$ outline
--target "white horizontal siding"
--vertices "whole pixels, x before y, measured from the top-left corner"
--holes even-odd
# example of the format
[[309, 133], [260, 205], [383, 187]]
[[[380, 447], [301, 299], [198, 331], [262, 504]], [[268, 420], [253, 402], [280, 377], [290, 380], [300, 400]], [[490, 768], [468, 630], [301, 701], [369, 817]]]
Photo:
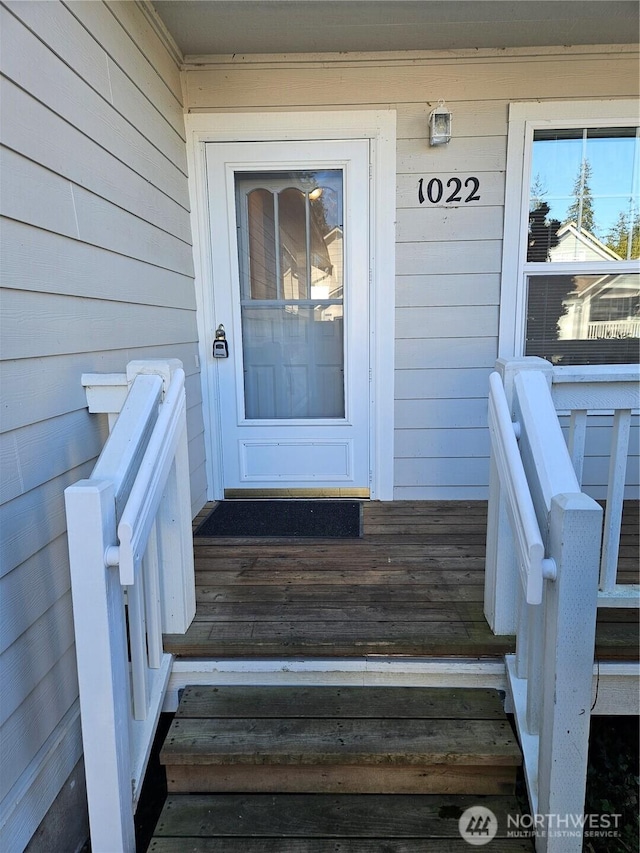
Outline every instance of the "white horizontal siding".
[[169, 155], [158, 146], [162, 139], [156, 139], [140, 121], [131, 121], [119, 111], [117, 104], [112, 102], [107, 76], [99, 87], [93, 77], [97, 69], [106, 68], [106, 56], [91, 36], [90, 43], [93, 50], [98, 50], [97, 59], [89, 58], [81, 62], [85, 54], [83, 50], [68, 49], [70, 65], [47, 46], [47, 27], [42, 25], [40, 38], [24, 26], [13, 13], [40, 15], [60, 6], [58, 27], [51, 32], [61, 31], [63, 41], [72, 40], [78, 34], [83, 40], [88, 33], [59, 2], [41, 3], [18, 3], [12, 8], [12, 15], [0, 8], [3, 54], [3, 74], [66, 121], [114, 155], [187, 209], [189, 205], [188, 188], [185, 181], [184, 150], [177, 142]]
[[59, 724], [77, 697], [78, 692], [75, 649], [73, 645], [63, 654], [18, 708], [0, 728], [0, 754], [2, 758], [3, 772], [0, 776], [0, 797], [4, 797], [26, 769], [34, 755], [33, 746], [38, 743], [38, 750]]
[[33, 225], [40, 228], [180, 273], [193, 275], [191, 248], [189, 244], [101, 197], [31, 161], [3, 147], [0, 151], [0, 162], [3, 172], [3, 190], [0, 202], [0, 214], [4, 217]]
[[85, 352], [91, 346], [102, 351], [136, 346], [149, 348], [161, 341], [167, 346], [197, 340], [193, 324], [193, 311], [108, 301], [99, 299], [79, 299], [74, 296], [55, 295], [6, 289], [2, 294], [3, 309], [0, 330], [5, 358], [15, 359]]
[[486, 501], [487, 485], [467, 486], [458, 484], [453, 485], [421, 484], [417, 486], [407, 485], [399, 485], [394, 488], [394, 500], [446, 501], [450, 500], [461, 501]]
[[414, 368], [397, 371], [395, 387], [395, 395], [397, 400], [408, 399], [438, 399], [457, 398], [468, 399], [475, 398], [486, 399], [489, 377], [491, 367], [466, 369], [460, 368], [443, 370]]
[[[169, 50], [158, 34], [138, 8], [128, 0], [116, 0], [108, 4], [108, 10], [120, 23], [124, 31], [152, 67], [154, 74], [158, 76], [173, 95], [181, 111], [182, 109], [182, 83], [178, 63], [182, 57], [176, 57], [174, 50]], [[141, 83], [144, 90], [158, 84], [153, 75], [149, 76], [142, 74]], [[121, 34], [116, 33], [116, 47], [120, 48]], [[129, 55], [125, 53], [123, 62], [127, 64], [131, 61]], [[177, 130], [182, 135], [184, 129], [182, 125], [178, 125]]]
[[444, 369], [493, 367], [497, 357], [497, 337], [490, 337], [466, 339], [450, 338], [431, 338], [401, 339], [396, 342], [396, 369]]
[[[1, 639], [0, 652], [4, 652], [13, 643], [38, 619], [70, 589], [67, 537], [65, 532], [45, 546], [0, 579], [0, 616], [3, 628]], [[43, 578], [47, 579], [46, 583], [41, 582]]]
[[[77, 184], [162, 230], [174, 234], [184, 242], [190, 243], [190, 227], [182, 206], [147, 181], [134, 170], [12, 83], [2, 78], [0, 82], [0, 95], [4, 109], [16, 117], [3, 130], [3, 145]], [[74, 152], [73, 158], [69, 158], [69, 150]]]
[[[0, 464], [4, 475], [0, 484], [0, 504], [4, 504], [69, 470], [97, 457], [106, 439], [106, 429], [95, 429], [95, 420], [85, 408], [61, 415], [55, 418], [34, 423], [19, 429], [0, 434]], [[69, 435], [77, 436], [75, 441], [69, 443]]]
[[500, 278], [498, 274], [478, 274], [471, 273], [462, 275], [449, 274], [435, 275], [428, 274], [409, 276], [396, 276], [396, 309], [430, 306], [435, 307], [493, 305], [497, 306], [499, 302]]
[[404, 307], [396, 309], [396, 339], [399, 341], [406, 338], [449, 338], [492, 337], [497, 334], [498, 316], [498, 306], [474, 306]]
[[[2, 766], [0, 820], [11, 843], [26, 844], [78, 760], [79, 725], [63, 488], [90, 474], [107, 432], [106, 415], [89, 415], [80, 376], [84, 372], [123, 372], [130, 359], [180, 358], [187, 374], [188, 435], [194, 513], [205, 503], [203, 428], [180, 71], [173, 57], [137, 3], [46, 3], [8, 2], [0, 5], [0, 25], [2, 36], [3, 176], [0, 200], [3, 271], [2, 350], [3, 403], [0, 433], [0, 527], [0, 649], [4, 697], [0, 719]], [[84, 793], [77, 790], [79, 810]]]
[[[486, 401], [489, 373], [497, 358], [508, 110], [510, 101], [637, 97], [638, 91], [638, 54], [632, 47], [615, 50], [554, 49], [488, 56], [411, 54], [312, 57], [213, 59], [208, 67], [191, 67], [185, 74], [186, 108], [197, 111], [305, 109], [397, 109], [396, 274], [396, 388], [395, 493], [397, 498], [470, 499], [487, 498], [488, 442], [486, 431]], [[447, 146], [431, 147], [428, 141], [428, 116], [441, 97], [452, 112], [452, 140]], [[478, 200], [447, 202], [447, 181], [454, 190], [456, 176], [463, 184], [470, 176], [479, 179]], [[431, 180], [442, 181], [444, 193], [438, 204], [429, 203], [426, 190]], [[472, 467], [466, 468], [467, 457], [478, 458]], [[424, 200], [418, 198], [420, 178]]]
[[469, 457], [462, 458], [458, 456], [452, 458], [440, 457], [436, 458], [404, 459], [396, 459], [395, 465], [397, 482], [414, 489], [423, 488], [425, 483], [430, 484], [446, 483], [448, 487], [454, 486], [464, 488], [482, 487], [486, 483], [489, 473], [489, 463], [487, 458]]
[[66, 522], [63, 490], [78, 480], [89, 477], [93, 468], [94, 459], [81, 465], [19, 496], [0, 507], [0, 526], [4, 532], [0, 544], [0, 577], [13, 570], [51, 541], [59, 537], [66, 529]]
[[492, 240], [475, 240], [473, 233], [469, 235], [459, 235], [468, 239], [433, 242], [408, 241], [396, 244], [396, 270], [398, 275], [422, 275], [426, 273], [444, 275], [452, 274], [499, 273], [501, 268], [502, 241], [498, 239]]
[[89, 373], [112, 373], [123, 372], [123, 366], [129, 361], [144, 358], [164, 359], [174, 357], [180, 359], [185, 366], [187, 402], [189, 406], [194, 393], [200, 394], [199, 377], [193, 345], [189, 343], [171, 346], [155, 346], [147, 349], [136, 346], [125, 349], [54, 356], [46, 358], [27, 358], [8, 361], [2, 364], [4, 410], [2, 414], [2, 430], [8, 431], [39, 421], [56, 417], [67, 412], [86, 408], [86, 396], [84, 388], [76, 380], [77, 371]]
[[[430, 429], [465, 430], [469, 428], [485, 428], [487, 421], [487, 403], [486, 399], [427, 399], [397, 400], [395, 404], [396, 424], [396, 430], [415, 428], [418, 423], [422, 429]], [[456, 444], [450, 447], [453, 456], [457, 455], [457, 446], [462, 438], [455, 432], [454, 437]]]
[[473, 235], [474, 240], [502, 240], [503, 214], [502, 208], [497, 206], [483, 208], [482, 216], [478, 216], [478, 210], [472, 207], [454, 206], [434, 206], [417, 209], [404, 209], [397, 211], [397, 221], [396, 230], [398, 243], [419, 241], [424, 242], [438, 242], [449, 239], [451, 234], [456, 233]]
[[[396, 434], [395, 454], [397, 459], [432, 458], [445, 458], [451, 449], [450, 431], [446, 429], [426, 429], [397, 429]], [[464, 458], [474, 457], [485, 458], [489, 455], [489, 438], [486, 428], [475, 428], [459, 429], [457, 433], [458, 442], [457, 447], [457, 456]]]
[[[473, 135], [469, 137], [455, 136], [448, 145], [437, 148], [431, 154], [431, 169], [441, 174], [473, 174], [487, 172], [504, 172], [506, 165], [506, 137], [493, 136], [483, 137]], [[425, 165], [425, 139], [427, 131], [425, 126], [425, 135], [416, 139], [397, 140], [397, 173], [402, 174], [419, 174]]]
[[[106, 292], [112, 301], [195, 310], [195, 299], [192, 276], [177, 273], [86, 243], [68, 240], [65, 236], [16, 221], [6, 220], [0, 232], [0, 250], [3, 260], [3, 283], [5, 287], [44, 293], [56, 293], [88, 298], [102, 298]], [[52, 266], [59, 272], [55, 277], [50, 274]], [[86, 275], [89, 268], [92, 275]]]
[[168, 157], [186, 169], [186, 151], [179, 143], [185, 139], [180, 101], [172, 94], [143, 54], [136, 48], [106, 4], [99, 2], [83, 2], [66, 4], [59, 9], [57, 3], [49, 10], [39, 10], [38, 5], [51, 5], [10, 2], [6, 5], [16, 17], [57, 56], [90, 86], [115, 105], [118, 111], [134, 126], [142, 127], [150, 140]]
[[57, 662], [60, 656], [66, 652], [74, 643], [71, 594], [70, 590], [24, 632], [12, 646], [0, 656], [0, 666], [3, 676], [3, 700], [0, 706], [0, 726], [4, 724], [25, 699]]

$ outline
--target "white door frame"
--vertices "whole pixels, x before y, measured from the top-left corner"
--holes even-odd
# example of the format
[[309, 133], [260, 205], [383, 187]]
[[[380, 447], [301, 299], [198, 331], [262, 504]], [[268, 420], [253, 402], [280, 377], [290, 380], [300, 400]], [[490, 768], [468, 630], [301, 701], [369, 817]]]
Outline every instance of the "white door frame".
[[207, 446], [208, 500], [223, 498], [221, 433], [214, 393], [216, 378], [211, 351], [214, 336], [213, 279], [204, 147], [207, 142], [238, 142], [369, 139], [371, 148], [370, 204], [370, 494], [372, 499], [393, 500], [394, 357], [395, 333], [394, 319], [395, 283], [396, 112], [390, 111], [364, 111], [264, 113], [196, 113], [185, 116], [194, 255], [196, 293], [205, 439]]

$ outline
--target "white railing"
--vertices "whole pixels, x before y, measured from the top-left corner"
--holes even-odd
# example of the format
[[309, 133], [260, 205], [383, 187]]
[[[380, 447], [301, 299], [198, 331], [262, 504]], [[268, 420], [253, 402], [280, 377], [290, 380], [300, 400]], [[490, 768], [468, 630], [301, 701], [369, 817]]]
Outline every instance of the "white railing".
[[630, 319], [611, 321], [589, 322], [587, 335], [588, 339], [606, 339], [629, 338], [640, 338], [640, 319], [636, 318], [630, 318]]
[[[525, 773], [531, 806], [539, 822], [536, 850], [569, 853], [581, 850], [582, 838], [553, 834], [553, 820], [579, 821], [584, 806], [589, 730], [592, 702], [596, 616], [599, 603], [609, 606], [638, 606], [638, 589], [623, 588], [615, 582], [631, 410], [639, 406], [637, 372], [633, 367], [555, 368], [539, 358], [502, 361], [490, 380], [489, 417], [492, 451], [485, 599], [486, 614], [496, 633], [517, 633], [517, 655], [507, 657], [508, 678], [525, 761]], [[614, 412], [604, 537], [601, 506], [580, 490], [588, 419], [590, 413]], [[557, 413], [570, 417], [568, 447]]]
[[[171, 656], [163, 652], [162, 632], [184, 632], [195, 613], [195, 603], [188, 474], [184, 373], [179, 363], [135, 362], [127, 367], [126, 398], [115, 406], [110, 402], [112, 430], [90, 478], [79, 482], [65, 490], [84, 755], [92, 849], [96, 853], [135, 852], [134, 815], [171, 669]], [[109, 377], [108, 385], [120, 386], [120, 378]]]
[[638, 607], [639, 585], [617, 584], [617, 575], [623, 505], [627, 475], [632, 418], [640, 405], [640, 371], [636, 365], [618, 366], [560, 367], [553, 369], [551, 390], [556, 412], [569, 418], [567, 441], [569, 451], [578, 482], [582, 486], [589, 422], [606, 417], [611, 425], [611, 438], [608, 450], [609, 462], [605, 498], [604, 532], [601, 552], [598, 606], [615, 607]]

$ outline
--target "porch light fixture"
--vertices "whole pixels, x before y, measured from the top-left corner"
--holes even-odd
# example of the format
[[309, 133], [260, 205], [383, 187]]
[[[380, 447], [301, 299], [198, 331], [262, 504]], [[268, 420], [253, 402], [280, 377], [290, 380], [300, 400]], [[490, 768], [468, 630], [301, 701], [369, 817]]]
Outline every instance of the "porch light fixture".
[[449, 143], [451, 136], [452, 113], [446, 107], [443, 99], [440, 99], [436, 108], [431, 112], [429, 117], [430, 145], [435, 146]]

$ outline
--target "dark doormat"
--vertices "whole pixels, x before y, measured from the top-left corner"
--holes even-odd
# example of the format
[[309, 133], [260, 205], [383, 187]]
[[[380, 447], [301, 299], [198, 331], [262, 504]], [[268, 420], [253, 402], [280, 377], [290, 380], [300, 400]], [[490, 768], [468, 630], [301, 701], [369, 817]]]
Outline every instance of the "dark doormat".
[[204, 537], [302, 537], [325, 538], [356, 538], [361, 536], [361, 501], [291, 500], [232, 500], [219, 503], [197, 529], [194, 535]]

